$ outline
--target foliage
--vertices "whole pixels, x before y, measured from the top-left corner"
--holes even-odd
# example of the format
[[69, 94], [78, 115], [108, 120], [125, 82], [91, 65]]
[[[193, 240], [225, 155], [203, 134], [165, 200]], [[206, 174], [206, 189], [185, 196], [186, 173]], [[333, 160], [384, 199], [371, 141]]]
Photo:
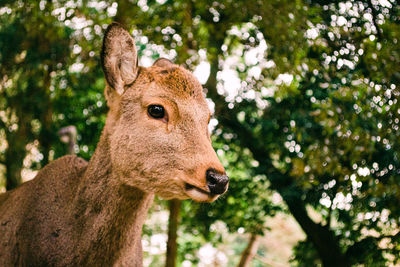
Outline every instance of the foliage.
[[[208, 205], [184, 202], [182, 216], [180, 258], [195, 251], [204, 240], [219, 243], [222, 238], [210, 228], [217, 221], [224, 221], [232, 233], [243, 227], [246, 232], [263, 234], [267, 217], [283, 210], [292, 213], [308, 237], [295, 247], [293, 264], [306, 265], [321, 263], [325, 266], [398, 263], [400, 253], [399, 210], [400, 189], [399, 134], [400, 34], [398, 1], [219, 1], [152, 1], [26, 1], [4, 2], [0, 8], [0, 137], [6, 141], [0, 148], [0, 159], [5, 168], [8, 189], [17, 184], [22, 169], [38, 169], [49, 161], [64, 154], [66, 150], [55, 135], [61, 127], [72, 124], [78, 128], [79, 136], [77, 153], [86, 159], [90, 158], [104, 122], [106, 107], [103, 96], [104, 78], [98, 63], [102, 30], [114, 19], [130, 27], [137, 39], [143, 64], [163, 55], [193, 70], [203, 63], [209, 63], [210, 71], [205, 87], [215, 112], [212, 122], [215, 146], [231, 178], [229, 193], [214, 204]], [[272, 197], [274, 190], [280, 194], [286, 205], [274, 202]], [[318, 219], [312, 218], [310, 210], [320, 215]]]

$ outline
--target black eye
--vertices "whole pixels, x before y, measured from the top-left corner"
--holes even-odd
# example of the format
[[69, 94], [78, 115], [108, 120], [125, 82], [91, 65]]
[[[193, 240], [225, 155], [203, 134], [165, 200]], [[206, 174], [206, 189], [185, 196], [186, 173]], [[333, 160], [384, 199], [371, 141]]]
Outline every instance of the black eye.
[[148, 109], [148, 114], [152, 117], [156, 119], [159, 119], [164, 118], [165, 114], [165, 110], [163, 106], [159, 105], [149, 105], [147, 111]]

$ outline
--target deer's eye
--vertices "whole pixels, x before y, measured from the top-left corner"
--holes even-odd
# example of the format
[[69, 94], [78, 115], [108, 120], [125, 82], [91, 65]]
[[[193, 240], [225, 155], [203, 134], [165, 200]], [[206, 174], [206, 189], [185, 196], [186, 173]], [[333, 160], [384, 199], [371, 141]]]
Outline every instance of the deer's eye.
[[156, 119], [160, 119], [164, 118], [165, 114], [165, 110], [163, 106], [159, 105], [149, 105], [147, 110], [149, 115], [152, 117]]

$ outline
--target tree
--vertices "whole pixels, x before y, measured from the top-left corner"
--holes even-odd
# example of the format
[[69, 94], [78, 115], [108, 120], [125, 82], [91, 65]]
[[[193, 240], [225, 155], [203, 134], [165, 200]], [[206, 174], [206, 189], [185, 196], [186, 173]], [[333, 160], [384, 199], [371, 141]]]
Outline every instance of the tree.
[[[66, 1], [43, 2], [31, 1], [4, 3], [1, 9], [0, 48], [1, 65], [0, 69], [1, 81], [1, 93], [0, 109], [2, 113], [0, 122], [2, 135], [6, 141], [7, 146], [0, 155], [6, 171], [6, 189], [11, 189], [21, 183], [21, 172], [23, 168], [39, 169], [52, 159], [65, 154], [65, 148], [57, 138], [57, 130], [69, 124], [77, 125], [82, 146], [79, 155], [88, 158], [94, 149], [95, 143], [103, 124], [105, 107], [102, 92], [104, 85], [102, 72], [97, 67], [98, 59], [92, 49], [99, 46], [101, 38], [93, 38], [93, 34], [101, 35], [101, 31], [99, 13], [93, 13], [76, 3], [71, 3], [64, 8]], [[80, 29], [77, 23], [84, 13], [88, 14], [85, 27]], [[33, 153], [28, 148], [38, 150], [33, 160], [25, 160]]]
[[[76, 125], [79, 133], [80, 155], [89, 159], [104, 119], [103, 78], [97, 64], [102, 28], [114, 18], [132, 28], [140, 40], [141, 51], [152, 47], [151, 58], [159, 57], [161, 49], [151, 43], [162, 44], [170, 58], [192, 70], [200, 63], [209, 64], [210, 74], [204, 86], [214, 106], [215, 114], [213, 122], [216, 146], [225, 162], [231, 177], [231, 188], [226, 197], [208, 207], [208, 212], [194, 204], [184, 204], [182, 210], [182, 230], [200, 223], [204, 237], [212, 238], [208, 227], [218, 220], [224, 220], [233, 231], [242, 226], [250, 233], [263, 233], [264, 219], [282, 208], [272, 205], [267, 192], [274, 190], [282, 196], [288, 210], [306, 233], [307, 239], [296, 246], [294, 263], [305, 265], [341, 266], [395, 263], [399, 257], [399, 186], [396, 180], [399, 175], [399, 110], [398, 95], [400, 51], [398, 43], [400, 35], [398, 1], [213, 1], [149, 1], [132, 2], [127, 1], [75, 2], [66, 5], [66, 1], [5, 3], [1, 10], [0, 43], [1, 73], [0, 104], [1, 134], [9, 145], [1, 151], [1, 162], [6, 166], [9, 189], [18, 183], [28, 143], [38, 148], [42, 157], [33, 168], [37, 168], [51, 158], [64, 154], [65, 147], [59, 143], [54, 132], [66, 125]], [[186, 216], [187, 206], [196, 211], [196, 216]]]

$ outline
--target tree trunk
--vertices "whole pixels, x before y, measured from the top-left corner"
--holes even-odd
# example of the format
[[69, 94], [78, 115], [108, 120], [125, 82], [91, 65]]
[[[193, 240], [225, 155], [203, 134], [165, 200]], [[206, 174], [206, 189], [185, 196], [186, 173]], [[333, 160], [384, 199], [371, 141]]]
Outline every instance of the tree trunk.
[[325, 267], [332, 267], [341, 266], [346, 267], [351, 266], [348, 260], [345, 256], [341, 251], [339, 243], [334, 234], [330, 229], [312, 221], [308, 215], [307, 211], [306, 211], [304, 202], [299, 198], [286, 197], [282, 199], [284, 199], [291, 213], [295, 218], [309, 239], [314, 245], [319, 255], [322, 262]]
[[5, 155], [6, 180], [6, 191], [11, 190], [15, 188], [22, 183], [21, 173], [23, 166], [23, 161], [25, 157], [26, 153], [27, 135], [30, 126], [29, 125], [30, 122], [28, 117], [21, 117], [20, 115], [19, 120], [18, 129], [14, 132], [6, 131], [6, 138], [8, 145]]
[[[12, 151], [8, 148], [6, 154], [7, 154], [5, 162], [6, 174], [6, 190], [8, 191], [13, 189], [17, 187], [22, 181], [21, 172], [23, 159], [25, 155], [25, 151], [15, 153], [15, 151], [16, 150]], [[8, 151], [12, 152], [13, 156], [9, 155]]]
[[255, 255], [256, 255], [259, 243], [259, 236], [256, 234], [252, 233], [251, 235], [247, 246], [243, 252], [239, 263], [237, 266], [238, 267], [249, 267]]
[[52, 119], [52, 109], [51, 105], [48, 101], [47, 104], [47, 111], [45, 111], [45, 113], [41, 115], [41, 122], [42, 126], [38, 138], [40, 146], [39, 149], [43, 156], [43, 158], [41, 161], [41, 167], [43, 167], [49, 163], [49, 153], [51, 149], [51, 145], [53, 141], [54, 136], [51, 129]]
[[40, 117], [41, 129], [38, 137], [39, 145], [40, 143], [39, 149], [43, 156], [43, 158], [41, 161], [41, 168], [48, 164], [49, 160], [49, 153], [51, 149], [51, 146], [56, 137], [53, 132], [52, 126], [53, 120], [52, 118], [53, 114], [53, 104], [50, 98], [51, 91], [50, 90], [51, 82], [51, 78], [50, 74], [54, 68], [50, 65], [48, 70], [44, 72], [43, 83], [43, 88], [37, 88], [38, 91], [41, 90], [41, 106]]
[[175, 199], [173, 199], [169, 201], [169, 209], [170, 213], [169, 217], [168, 232], [167, 251], [166, 260], [166, 267], [175, 267], [176, 265], [177, 251], [177, 230], [179, 223], [180, 218], [181, 200]]
[[68, 145], [67, 154], [74, 155], [75, 155], [75, 147], [77, 144], [77, 140], [76, 142], [77, 136], [77, 131], [75, 126], [72, 125], [64, 127], [58, 131], [58, 135], [59, 135], [62, 142], [67, 144]]

